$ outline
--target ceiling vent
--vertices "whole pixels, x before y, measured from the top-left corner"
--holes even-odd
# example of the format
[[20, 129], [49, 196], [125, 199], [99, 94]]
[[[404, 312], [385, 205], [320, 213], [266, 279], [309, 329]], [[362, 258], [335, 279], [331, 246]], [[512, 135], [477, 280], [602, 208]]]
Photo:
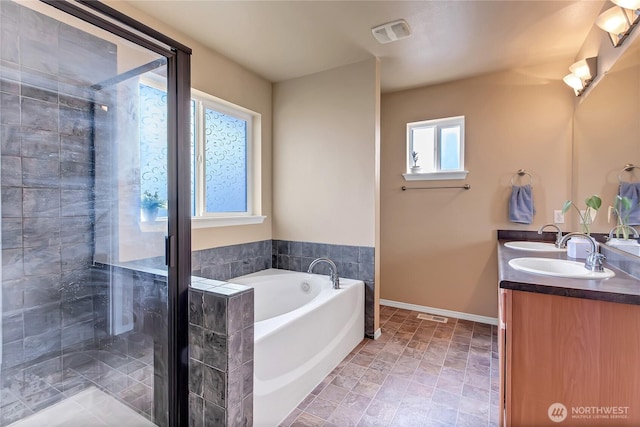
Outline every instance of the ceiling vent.
[[372, 28], [372, 33], [377, 41], [383, 44], [407, 38], [411, 35], [411, 30], [408, 24], [404, 19], [398, 20], [383, 24]]

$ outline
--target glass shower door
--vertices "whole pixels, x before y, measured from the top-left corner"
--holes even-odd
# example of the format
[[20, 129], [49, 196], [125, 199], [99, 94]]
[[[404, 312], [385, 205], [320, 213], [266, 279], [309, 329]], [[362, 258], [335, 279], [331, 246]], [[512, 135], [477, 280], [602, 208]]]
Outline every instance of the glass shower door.
[[0, 339], [0, 426], [63, 425], [169, 425], [170, 390], [171, 348], [170, 270], [165, 261], [170, 210], [170, 105], [167, 57], [38, 2], [0, 1], [0, 6], [0, 120], [2, 276]]

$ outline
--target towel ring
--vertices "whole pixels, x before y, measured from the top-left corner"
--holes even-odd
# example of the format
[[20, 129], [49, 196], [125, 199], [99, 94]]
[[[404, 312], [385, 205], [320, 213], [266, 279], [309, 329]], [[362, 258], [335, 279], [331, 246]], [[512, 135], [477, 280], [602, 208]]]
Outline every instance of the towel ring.
[[[630, 163], [628, 164], [626, 164], [624, 168], [620, 171], [618, 175], [618, 179], [619, 183], [623, 183], [622, 174], [625, 172], [631, 173], [634, 169], [640, 169], [640, 167], [634, 165]], [[628, 182], [632, 182], [634, 181], [630, 181]]]
[[514, 174], [511, 178], [510, 182], [513, 187], [514, 184], [515, 186], [514, 179], [518, 178], [522, 178], [524, 175], [528, 176], [530, 181], [530, 185], [533, 186], [533, 178], [531, 174], [524, 169], [519, 169], [516, 174]]

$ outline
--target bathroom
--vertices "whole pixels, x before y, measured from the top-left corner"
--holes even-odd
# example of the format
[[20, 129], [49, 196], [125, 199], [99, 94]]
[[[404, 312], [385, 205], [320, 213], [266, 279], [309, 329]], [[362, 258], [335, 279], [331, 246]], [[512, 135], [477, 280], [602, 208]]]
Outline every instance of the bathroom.
[[[613, 199], [618, 171], [627, 163], [637, 163], [637, 145], [631, 141], [635, 129], [617, 125], [618, 135], [607, 134], [606, 140], [620, 141], [620, 148], [593, 146], [587, 154], [575, 142], [578, 135], [573, 126], [576, 98], [561, 80], [570, 62], [550, 57], [548, 62], [421, 87], [379, 93], [383, 59], [364, 57], [361, 61], [274, 84], [180, 32], [179, 24], [167, 25], [127, 3], [113, 2], [112, 6], [193, 48], [191, 63], [193, 87], [260, 115], [254, 126], [262, 139], [252, 152], [257, 172], [253, 177], [253, 209], [261, 218], [249, 225], [222, 227], [195, 226], [191, 238], [193, 275], [224, 280], [270, 266], [300, 271], [313, 255], [329, 256], [351, 278], [363, 280], [367, 287], [365, 335], [376, 337], [391, 308], [420, 311], [487, 324], [497, 324], [496, 229], [532, 230], [553, 220], [553, 210], [559, 209], [567, 198], [581, 199], [595, 192]], [[49, 302], [26, 301], [34, 287], [11, 271], [19, 252], [43, 259], [37, 247], [23, 241], [41, 238], [40, 223], [21, 213], [10, 214], [3, 191], [3, 276], [2, 371], [38, 361], [35, 371], [63, 372], [62, 357], [51, 362], [26, 352], [28, 342], [43, 335], [73, 333], [68, 344], [86, 366], [88, 351], [101, 351], [102, 363], [116, 372], [100, 372], [119, 393], [135, 386], [137, 409], [160, 425], [162, 409], [150, 401], [163, 401], [162, 386], [151, 388], [149, 377], [163, 361], [154, 352], [153, 322], [163, 322], [165, 295], [155, 294], [148, 282], [167, 280], [152, 270], [137, 276], [132, 295], [111, 293], [106, 281], [127, 283], [124, 271], [109, 271], [113, 278], [107, 280], [100, 269], [92, 270], [90, 279], [83, 275], [71, 278], [63, 289], [38, 289], [63, 295], [39, 294], [35, 298]], [[405, 123], [459, 115], [466, 116], [466, 166], [471, 190], [402, 191], [406, 160]], [[60, 260], [61, 272], [87, 262], [93, 246], [100, 248], [100, 233], [88, 238], [86, 227], [96, 213], [88, 209], [55, 223], [45, 218], [58, 240], [40, 246], [59, 246]], [[506, 205], [513, 173], [522, 167], [533, 174], [537, 214], [531, 227], [508, 223]], [[121, 261], [137, 250], [156, 262], [144, 266], [162, 271], [163, 235], [152, 230], [141, 236], [121, 233], [121, 240], [106, 243], [105, 252], [120, 244]], [[14, 188], [30, 163], [21, 158], [39, 158], [3, 147], [2, 185]], [[132, 298], [137, 323], [144, 316], [145, 329], [133, 334], [125, 318], [120, 325], [113, 325], [111, 300]], [[76, 207], [89, 197], [85, 183], [46, 185], [53, 178], [41, 169], [34, 173], [36, 190], [54, 187], [86, 198], [72, 198]], [[44, 386], [25, 395], [38, 401], [21, 402], [25, 413], [6, 420], [12, 423], [40, 407], [60, 401], [53, 391]], [[43, 312], [46, 325], [11, 336], [12, 324], [23, 318], [23, 329], [32, 324], [27, 315]], [[72, 146], [65, 172], [93, 169], [90, 161], [80, 161]], [[102, 58], [91, 72], [103, 71], [106, 79], [120, 73]], [[82, 338], [99, 339], [98, 333], [106, 334], [99, 350], [87, 347]], [[8, 141], [6, 126], [13, 124], [3, 110], [3, 144]], [[602, 214], [597, 221], [597, 231], [606, 232], [610, 228]], [[49, 311], [51, 303], [66, 304], [70, 311]], [[595, 1], [590, 10], [594, 20], [604, 3]], [[3, 395], [2, 407], [23, 408]], [[22, 171], [13, 170], [8, 158], [20, 159]], [[78, 236], [65, 236], [67, 228], [84, 228]], [[137, 377], [118, 369], [125, 360]], [[567, 218], [565, 231], [577, 228], [576, 220]], [[133, 206], [139, 202], [124, 190], [125, 200]], [[81, 286], [89, 281], [95, 285], [89, 292]], [[56, 317], [60, 318], [58, 327], [49, 326]], [[52, 274], [45, 267], [37, 276]], [[90, 172], [100, 177], [98, 165]], [[3, 44], [8, 31], [3, 23]], [[14, 233], [21, 225], [24, 236]], [[153, 54], [139, 64], [154, 60]], [[46, 47], [37, 45], [40, 56]], [[607, 171], [599, 176], [592, 170]], [[13, 305], [21, 297], [20, 308]], [[80, 382], [69, 385], [84, 388]]]

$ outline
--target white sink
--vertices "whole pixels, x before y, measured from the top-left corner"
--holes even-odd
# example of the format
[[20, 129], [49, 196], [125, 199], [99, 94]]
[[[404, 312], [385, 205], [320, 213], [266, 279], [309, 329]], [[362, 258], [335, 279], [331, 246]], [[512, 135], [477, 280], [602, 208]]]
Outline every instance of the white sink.
[[590, 271], [584, 267], [584, 262], [573, 261], [560, 259], [539, 258], [531, 257], [526, 257], [522, 258], [517, 258], [509, 260], [509, 265], [516, 270], [537, 274], [558, 277], [584, 279], [601, 279], [613, 277], [615, 274], [612, 270], [605, 268], [604, 272], [594, 272]]
[[520, 250], [532, 251], [539, 252], [564, 252], [567, 250], [564, 248], [557, 248], [554, 243], [550, 243], [531, 241], [513, 241], [505, 243], [505, 247]]

